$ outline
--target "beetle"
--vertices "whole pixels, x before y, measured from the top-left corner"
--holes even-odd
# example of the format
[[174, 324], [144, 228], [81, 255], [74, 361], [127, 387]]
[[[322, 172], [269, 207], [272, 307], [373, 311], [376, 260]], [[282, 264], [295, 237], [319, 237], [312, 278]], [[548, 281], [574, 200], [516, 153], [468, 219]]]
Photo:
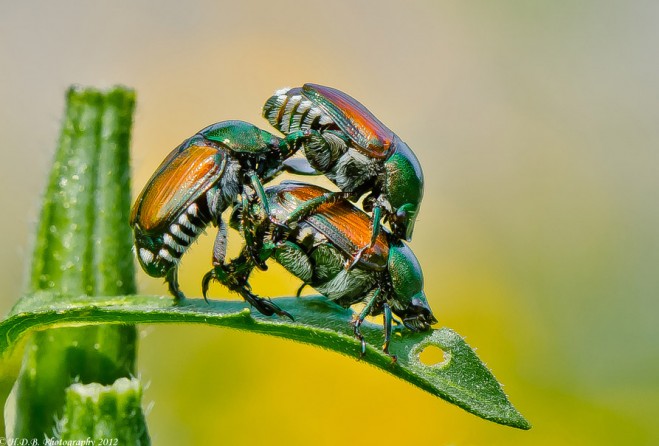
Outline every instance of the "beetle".
[[[375, 243], [383, 220], [388, 222], [395, 238], [411, 241], [415, 223], [423, 196], [423, 174], [419, 161], [407, 144], [403, 141], [358, 101], [345, 93], [330, 87], [307, 83], [301, 87], [281, 89], [267, 100], [263, 108], [263, 115], [273, 126], [286, 135], [304, 133], [303, 150], [308, 163], [300, 163], [299, 159], [292, 158], [284, 162], [286, 169], [299, 174], [325, 174], [342, 192], [350, 194], [354, 202], [367, 193], [363, 203], [364, 210], [372, 213], [371, 237], [366, 245], [355, 253], [352, 266], [357, 263], [360, 255]], [[320, 203], [314, 202], [298, 212], [300, 216], [313, 212]]]
[[[222, 219], [222, 214], [229, 206], [255, 196], [260, 200], [264, 209], [268, 209], [268, 203], [265, 197], [262, 184], [274, 178], [282, 170], [282, 162], [299, 149], [300, 135], [292, 135], [282, 139], [243, 121], [223, 121], [206, 127], [184, 141], [168, 155], [156, 170], [136, 200], [131, 212], [130, 221], [135, 237], [134, 249], [142, 269], [151, 277], [165, 277], [170, 291], [177, 301], [185, 297], [179, 287], [177, 273], [179, 261], [190, 245], [210, 223], [218, 227], [213, 253], [213, 265], [220, 268], [224, 263], [226, 254], [227, 234], [226, 226]], [[250, 296], [249, 302], [265, 315], [275, 314], [290, 316], [268, 300]], [[258, 243], [247, 243], [258, 252]]]
[[[243, 214], [239, 220], [236, 216], [247, 212], [260, 221], [260, 234], [268, 239], [261, 246], [261, 260], [273, 258], [291, 273], [333, 301], [346, 308], [363, 301], [365, 306], [355, 322], [354, 333], [361, 343], [361, 354], [365, 354], [365, 342], [359, 328], [367, 315], [384, 314], [385, 338], [383, 351], [388, 354], [391, 334], [392, 312], [400, 318], [405, 326], [414, 331], [424, 331], [437, 322], [428, 304], [423, 287], [423, 274], [418, 261], [411, 249], [384, 229], [379, 232], [373, 244], [363, 251], [354, 268], [344, 269], [346, 259], [353, 257], [370, 238], [371, 224], [369, 216], [345, 199], [338, 199], [329, 191], [321, 187], [293, 181], [286, 181], [276, 186], [268, 187], [265, 192], [270, 206], [270, 215], [265, 215], [260, 205], [250, 206], [247, 210], [240, 205], [235, 208], [231, 224], [235, 226], [245, 219]], [[241, 254], [224, 268], [214, 268], [205, 275], [202, 281], [202, 289], [205, 294], [212, 279], [243, 295], [247, 301], [254, 296], [249, 285], [249, 277], [255, 263], [244, 249]], [[288, 225], [280, 224], [306, 202], [324, 197], [328, 199], [313, 212]], [[287, 232], [274, 236], [279, 228], [286, 228]], [[260, 213], [253, 209], [261, 209], [260, 217], [254, 215]]]

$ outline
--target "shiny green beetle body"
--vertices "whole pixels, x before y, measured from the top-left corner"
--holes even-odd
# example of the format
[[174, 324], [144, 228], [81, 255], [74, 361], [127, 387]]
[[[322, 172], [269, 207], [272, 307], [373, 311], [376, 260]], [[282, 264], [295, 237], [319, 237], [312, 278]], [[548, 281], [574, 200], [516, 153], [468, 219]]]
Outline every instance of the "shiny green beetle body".
[[311, 132], [311, 136], [305, 136], [303, 146], [308, 165], [300, 165], [298, 159], [290, 159], [284, 163], [290, 171], [305, 174], [322, 173], [354, 200], [365, 194], [364, 209], [368, 212], [373, 212], [373, 218], [370, 244], [374, 243], [382, 220], [388, 222], [396, 238], [410, 241], [423, 195], [423, 174], [419, 161], [407, 145], [358, 101], [339, 90], [315, 84], [306, 84], [302, 87], [280, 90], [267, 100], [263, 109], [263, 115], [273, 126], [286, 135], [297, 133], [301, 131]]
[[[411, 250], [402, 242], [397, 242], [384, 230], [379, 233], [374, 243], [363, 251], [354, 268], [348, 269], [344, 267], [370, 238], [371, 224], [368, 215], [345, 200], [328, 201], [317, 208], [315, 212], [296, 221], [277, 226], [272, 220], [282, 224], [305, 202], [327, 196], [330, 192], [320, 187], [296, 182], [284, 182], [280, 185], [267, 188], [266, 194], [270, 207], [270, 215], [266, 218], [261, 214], [262, 234], [272, 234], [278, 228], [284, 228], [285, 234], [262, 243], [261, 260], [272, 257], [286, 269], [301, 280], [341, 306], [346, 307], [363, 301], [367, 304], [355, 325], [355, 334], [364, 343], [358, 328], [367, 315], [385, 314], [385, 344], [383, 348], [387, 353], [391, 328], [392, 312], [401, 318], [404, 325], [413, 331], [426, 330], [436, 321], [428, 305], [423, 288], [423, 276], [419, 263]], [[223, 268], [215, 268], [204, 277], [203, 288], [205, 292], [211, 279], [216, 279], [231, 289], [245, 296], [253, 296], [250, 290], [248, 279], [254, 264], [244, 251], [239, 257]], [[245, 209], [237, 209], [241, 214]]]
[[[217, 266], [224, 263], [226, 252], [226, 228], [221, 217], [224, 210], [251, 195], [259, 196], [263, 206], [268, 207], [261, 184], [275, 177], [282, 170], [282, 162], [299, 148], [294, 140], [287, 138], [281, 139], [244, 121], [224, 121], [205, 128], [186, 140], [170, 153], [157, 169], [138, 197], [132, 210], [130, 223], [135, 233], [135, 250], [140, 264], [146, 273], [154, 277], [165, 277], [171, 292], [177, 299], [185, 297], [178, 286], [177, 271], [179, 260], [189, 246], [210, 223], [218, 226], [212, 263]], [[270, 304], [257, 301], [252, 303], [265, 314], [281, 313]]]

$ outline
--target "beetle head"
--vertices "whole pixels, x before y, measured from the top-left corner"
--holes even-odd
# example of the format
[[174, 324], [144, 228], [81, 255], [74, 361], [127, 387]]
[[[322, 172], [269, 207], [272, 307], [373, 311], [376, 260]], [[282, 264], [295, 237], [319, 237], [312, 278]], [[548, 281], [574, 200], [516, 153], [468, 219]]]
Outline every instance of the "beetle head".
[[408, 146], [395, 135], [394, 141], [395, 149], [391, 156], [384, 163], [385, 170], [384, 193], [392, 209], [388, 217], [390, 226], [396, 238], [411, 241], [414, 226], [423, 195], [423, 175], [419, 161]]
[[392, 293], [388, 301], [394, 313], [401, 318], [406, 327], [414, 331], [424, 331], [437, 321], [430, 308], [423, 289], [423, 275], [418, 261], [412, 251], [405, 244], [391, 245], [388, 264], [388, 271], [391, 279]]

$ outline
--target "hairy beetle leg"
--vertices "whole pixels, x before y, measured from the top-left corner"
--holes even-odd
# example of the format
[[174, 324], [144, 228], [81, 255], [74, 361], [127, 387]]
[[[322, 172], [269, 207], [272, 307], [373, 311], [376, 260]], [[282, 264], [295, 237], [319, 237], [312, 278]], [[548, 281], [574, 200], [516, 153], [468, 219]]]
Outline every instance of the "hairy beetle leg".
[[215, 268], [205, 274], [202, 279], [202, 293], [203, 297], [207, 304], [208, 303], [209, 303], [207, 296], [207, 292], [209, 287], [210, 281], [217, 278], [215, 274]]
[[252, 293], [245, 287], [242, 287], [234, 291], [238, 291], [245, 300], [262, 314], [266, 316], [270, 316], [276, 314], [281, 317], [287, 317], [293, 321], [295, 320], [291, 315], [268, 299], [260, 297]]
[[308, 284], [307, 284], [303, 282], [299, 288], [298, 289], [296, 293], [296, 297], [299, 298], [300, 298], [301, 294], [303, 290]]
[[357, 252], [352, 259], [347, 260], [344, 265], [346, 270], [352, 270], [358, 263], [362, 256], [364, 252], [365, 251], [371, 247], [371, 246], [367, 245], [357, 251]]
[[249, 289], [249, 285], [236, 279], [234, 275], [228, 272], [223, 267], [217, 266], [205, 274], [202, 280], [202, 291], [204, 298], [208, 303], [207, 293], [211, 280], [216, 280], [224, 285], [231, 290], [239, 293], [248, 303], [259, 311], [262, 315], [269, 316], [276, 314], [282, 317], [287, 317], [294, 321], [294, 318], [287, 312], [269, 300], [255, 295]]
[[354, 329], [353, 329], [355, 337], [360, 341], [360, 359], [364, 357], [366, 352], [366, 343], [364, 338], [360, 331], [360, 327], [363, 321], [361, 317], [354, 321]]
[[288, 317], [292, 322], [295, 319], [287, 312], [272, 302], [268, 299], [259, 297], [255, 295], [247, 290], [243, 290], [240, 292], [244, 299], [249, 303], [261, 313], [267, 316], [272, 316], [270, 315], [276, 314], [281, 317]]
[[249, 289], [249, 284], [244, 281], [238, 279], [235, 271], [230, 271], [229, 265], [216, 265], [202, 277], [202, 293], [204, 298], [208, 303], [207, 294], [211, 280], [215, 280], [225, 286], [232, 291], [238, 291], [242, 288]]
[[315, 213], [322, 205], [329, 204], [333, 204], [343, 200], [349, 200], [352, 195], [351, 193], [343, 192], [327, 192], [318, 197], [310, 199], [301, 205], [291, 213], [287, 218], [284, 226], [289, 226], [292, 222], [297, 222]]
[[185, 299], [185, 295], [183, 293], [180, 289], [178, 281], [178, 273], [177, 275], [178, 268], [175, 267], [169, 270], [165, 278], [166, 283], [167, 281], [169, 291], [173, 295], [175, 303], [177, 303]]
[[360, 342], [360, 359], [364, 357], [366, 352], [366, 345], [364, 337], [361, 333], [360, 328], [365, 319], [371, 311], [380, 293], [380, 289], [378, 287], [373, 293], [364, 308], [360, 313], [358, 317], [354, 322], [354, 327], [353, 331], [355, 336]]
[[213, 265], [223, 265], [225, 261], [226, 257], [227, 247], [227, 229], [225, 224], [221, 217], [217, 221], [218, 232], [214, 243], [213, 252]]
[[[242, 221], [242, 230], [245, 241], [245, 249], [249, 257], [256, 267], [263, 271], [267, 270], [267, 266], [264, 261], [260, 258], [260, 251], [262, 247], [262, 232], [264, 228], [259, 217], [259, 220], [253, 220], [254, 214], [250, 211], [250, 201], [244, 193], [242, 199], [242, 211], [241, 215]], [[267, 203], [267, 198], [260, 197], [257, 191], [256, 196], [262, 201], [260, 209], [264, 212], [265, 216], [269, 216], [269, 206]], [[262, 185], [261, 190], [262, 193]]]
[[390, 307], [388, 303], [384, 303], [383, 308], [384, 317], [385, 339], [382, 349], [384, 353], [388, 355], [392, 360], [392, 364], [395, 364], [397, 361], [397, 356], [390, 353], [389, 348], [391, 338], [392, 326], [392, 313]]
[[365, 251], [372, 248], [375, 245], [379, 231], [380, 233], [381, 207], [376, 205], [373, 211], [372, 223], [371, 238], [369, 244], [361, 248], [355, 255], [349, 263], [346, 263], [346, 269], [349, 270], [353, 269], [358, 263], [362, 256]]
[[281, 223], [277, 220], [271, 216], [270, 220], [272, 228], [271, 233], [271, 240], [274, 245], [286, 238], [286, 236], [291, 230], [290, 226], [288, 226], [284, 223]]

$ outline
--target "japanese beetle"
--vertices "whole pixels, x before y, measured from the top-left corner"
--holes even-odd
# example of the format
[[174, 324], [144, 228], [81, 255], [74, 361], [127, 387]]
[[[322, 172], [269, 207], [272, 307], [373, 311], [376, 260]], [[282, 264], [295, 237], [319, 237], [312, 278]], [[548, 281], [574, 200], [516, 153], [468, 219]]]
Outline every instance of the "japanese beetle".
[[[382, 221], [387, 221], [395, 238], [411, 241], [415, 222], [423, 195], [423, 176], [420, 163], [408, 145], [404, 142], [359, 102], [345, 93], [333, 88], [307, 83], [302, 87], [279, 90], [267, 100], [263, 108], [263, 115], [273, 126], [286, 135], [303, 131], [312, 131], [310, 136], [304, 135], [304, 153], [309, 165], [300, 165], [298, 159], [291, 159], [285, 162], [287, 170], [301, 174], [314, 174], [314, 170], [325, 175], [344, 192], [350, 193], [354, 202], [366, 193], [363, 206], [366, 211], [373, 213], [371, 237], [365, 249], [374, 244]], [[353, 264], [357, 262], [362, 249], [355, 254]], [[313, 206], [307, 212], [313, 212]]]
[[[359, 329], [366, 316], [384, 314], [385, 338], [383, 349], [388, 355], [391, 332], [392, 312], [400, 318], [405, 326], [414, 331], [427, 330], [436, 320], [428, 304], [423, 288], [423, 277], [421, 268], [411, 249], [404, 243], [396, 240], [384, 228], [379, 232], [373, 244], [363, 251], [354, 268], [344, 269], [344, 262], [355, 255], [371, 238], [371, 223], [368, 215], [346, 200], [332, 198], [331, 192], [321, 187], [297, 182], [286, 181], [265, 190], [271, 214], [250, 218], [259, 219], [266, 228], [260, 231], [268, 239], [261, 246], [261, 260], [273, 258], [291, 273], [333, 301], [346, 308], [362, 301], [367, 304], [355, 322], [354, 332], [361, 342], [361, 354], [365, 354], [365, 343]], [[253, 297], [248, 281], [254, 263], [245, 250], [224, 268], [214, 268], [203, 277], [202, 288], [205, 294], [211, 279], [218, 280], [232, 290], [240, 293], [248, 300]], [[329, 199], [313, 213], [291, 222], [290, 218], [304, 203], [325, 198]], [[235, 216], [247, 211], [239, 205], [234, 210], [233, 225], [237, 225]], [[271, 236], [284, 227], [287, 233]], [[255, 216], [254, 206], [246, 210]]]
[[[175, 300], [185, 298], [178, 285], [177, 272], [179, 261], [190, 245], [210, 223], [218, 227], [213, 254], [213, 265], [220, 267], [225, 261], [227, 236], [226, 227], [222, 219], [222, 212], [235, 203], [254, 195], [260, 199], [263, 206], [267, 209], [269, 204], [265, 198], [262, 183], [269, 181], [281, 171], [283, 161], [297, 150], [298, 135], [281, 139], [244, 121], [224, 121], [209, 126], [184, 141], [165, 158], [139, 195], [132, 209], [130, 221], [135, 237], [135, 250], [139, 262], [144, 271], [152, 277], [164, 277]], [[255, 298], [249, 302], [267, 316], [274, 313], [288, 315], [266, 299]]]

